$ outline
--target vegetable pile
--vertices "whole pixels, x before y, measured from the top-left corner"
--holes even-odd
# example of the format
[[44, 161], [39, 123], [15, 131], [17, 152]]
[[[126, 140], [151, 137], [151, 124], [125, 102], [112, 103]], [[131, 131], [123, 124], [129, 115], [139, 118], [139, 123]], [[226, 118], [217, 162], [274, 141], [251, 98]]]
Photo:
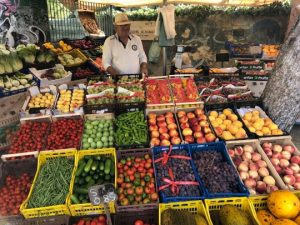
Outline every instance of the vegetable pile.
[[66, 157], [56, 157], [58, 158], [48, 159], [45, 164], [41, 166], [37, 179], [34, 185], [33, 190], [28, 202], [27, 208], [34, 208], [50, 206], [64, 204], [67, 196], [69, 192], [69, 187], [72, 175], [72, 172], [74, 164], [74, 160]]
[[145, 102], [145, 94], [143, 88], [143, 84], [138, 78], [134, 78], [126, 76], [122, 76], [120, 80], [117, 83], [118, 89], [117, 87], [117, 92], [116, 96], [117, 98], [117, 102], [122, 103]]
[[26, 199], [29, 192], [30, 191], [31, 183], [33, 177], [29, 176], [27, 173], [23, 173], [20, 177], [8, 176], [6, 177], [4, 186], [0, 189], [0, 216], [18, 215], [20, 206], [25, 199]]
[[55, 61], [55, 57], [53, 53], [49, 52], [49, 50], [43, 51], [37, 46], [34, 44], [27, 44], [26, 46], [23, 44], [21, 44], [17, 46], [16, 49], [18, 55], [25, 63], [30, 64], [47, 63], [45, 64], [52, 63]]
[[72, 66], [74, 65], [83, 63], [83, 60], [79, 57], [77, 57], [67, 53], [64, 53], [60, 55], [59, 54], [58, 58], [62, 65], [67, 66]]
[[47, 145], [46, 150], [51, 150], [73, 148], [79, 149], [80, 145], [81, 138], [83, 130], [83, 120], [81, 119], [64, 119], [66, 118], [55, 121], [51, 124], [51, 128], [50, 133], [47, 139]]
[[147, 104], [158, 104], [171, 103], [172, 101], [171, 91], [170, 91], [169, 87], [168, 80], [158, 80], [154, 79], [152, 80], [148, 80], [146, 84], [147, 102]]
[[115, 89], [115, 86], [112, 80], [102, 81], [101, 81], [98, 79], [92, 79], [88, 82], [88, 86], [87, 89], [88, 95], [86, 96], [87, 104], [90, 105], [94, 105], [107, 104], [114, 103], [114, 99], [115, 97], [114, 93]]
[[64, 68], [65, 67], [59, 64], [57, 64], [54, 68], [46, 70], [46, 72], [41, 75], [42, 80], [43, 78], [47, 78], [48, 80], [52, 80], [59, 79], [63, 78], [71, 74], [69, 73], [71, 72], [67, 72]]
[[81, 204], [90, 202], [88, 192], [89, 188], [94, 185], [99, 185], [107, 183], [113, 183], [114, 185], [115, 179], [115, 165], [114, 160], [111, 156], [96, 155], [91, 156], [86, 156], [79, 160], [77, 169], [75, 174], [75, 178], [73, 192], [71, 196], [71, 200], [72, 204]]
[[105, 216], [101, 215], [98, 217], [96, 217], [92, 219], [93, 218], [84, 218], [79, 220], [78, 222], [72, 224], [75, 225], [107, 225], [106, 218]]
[[[35, 83], [33, 80], [33, 76], [30, 74], [23, 74], [19, 72], [16, 72], [15, 74], [8, 76], [8, 75], [0, 77], [0, 91], [2, 88], [6, 91], [12, 91], [21, 89], [29, 87], [35, 84]], [[1, 67], [0, 69], [1, 71]]]
[[97, 119], [95, 120], [86, 120], [84, 126], [85, 127], [82, 140], [82, 149], [97, 149], [102, 148], [113, 147], [114, 143], [114, 130], [113, 123], [112, 119]]
[[199, 100], [199, 96], [198, 92], [197, 87], [193, 79], [194, 78], [173, 78], [169, 80], [171, 85], [172, 90], [174, 97], [174, 101], [178, 103], [190, 102], [194, 102], [198, 100]]
[[118, 204], [122, 206], [131, 205], [145, 204], [150, 203], [157, 202], [158, 196], [155, 189], [155, 183], [154, 172], [151, 158], [149, 154], [145, 154], [144, 156], [140, 157], [129, 156], [127, 157], [123, 157], [119, 160], [117, 165], [118, 171], [117, 183], [118, 187], [117, 191], [118, 195]]
[[136, 145], [143, 146], [147, 144], [148, 140], [148, 135], [147, 124], [144, 116], [144, 112], [142, 111], [138, 111], [136, 112], [132, 112], [124, 113], [120, 115], [116, 118], [116, 126], [117, 128], [115, 136], [117, 146], [121, 146]]
[[32, 96], [28, 104], [28, 108], [52, 108], [53, 104], [54, 104], [55, 96], [52, 94], [48, 92], [44, 94], [39, 94], [35, 96]]

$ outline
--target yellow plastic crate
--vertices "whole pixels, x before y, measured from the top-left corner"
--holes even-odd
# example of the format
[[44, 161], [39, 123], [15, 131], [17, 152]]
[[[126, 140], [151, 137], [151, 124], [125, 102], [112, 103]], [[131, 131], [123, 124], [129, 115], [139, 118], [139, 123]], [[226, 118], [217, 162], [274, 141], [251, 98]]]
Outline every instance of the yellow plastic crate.
[[58, 56], [61, 56], [65, 54], [68, 54], [72, 55], [74, 58], [78, 58], [77, 57], [81, 59], [82, 61], [83, 62], [77, 63], [75, 63], [71, 65], [65, 65], [63, 66], [67, 68], [70, 67], [76, 67], [82, 65], [87, 62], [88, 58], [78, 49], [74, 49], [68, 52], [60, 53], [59, 52]]
[[[59, 157], [73, 157], [75, 163], [76, 150], [74, 149], [70, 149], [66, 150], [52, 151], [40, 152], [40, 153], [38, 157], [38, 164], [37, 171], [35, 175], [34, 180], [27, 198], [22, 204], [20, 207], [20, 210], [23, 215], [26, 219], [28, 218], [32, 218], [50, 216], [66, 215], [70, 215], [70, 213], [69, 209], [67, 205], [67, 202], [64, 204], [52, 206], [35, 208], [28, 209], [27, 206], [28, 202], [31, 197], [37, 179], [42, 165], [49, 159], [51, 159]], [[74, 166], [72, 173], [73, 175], [74, 171], [75, 167]], [[66, 201], [69, 197], [69, 193], [66, 199]]]
[[186, 211], [190, 212], [194, 214], [199, 214], [205, 217], [206, 221], [207, 221], [208, 225], [213, 225], [211, 221], [203, 203], [201, 200], [197, 200], [199, 201], [192, 201], [180, 202], [164, 204], [159, 204], [159, 225], [161, 225], [161, 218], [162, 212], [170, 208], [179, 211]]
[[[79, 204], [71, 204], [71, 200], [70, 197], [73, 193], [74, 183], [75, 179], [75, 175], [78, 165], [79, 160], [85, 156], [90, 155], [98, 155], [113, 156], [115, 165], [115, 172], [116, 170], [116, 152], [115, 148], [106, 148], [104, 149], [86, 150], [78, 151], [76, 155], [75, 165], [76, 169], [73, 171], [73, 175], [70, 188], [70, 195], [68, 196], [67, 203], [68, 206], [72, 216], [78, 216], [96, 214], [104, 214], [105, 210], [103, 205], [95, 206], [94, 207], [91, 203]], [[112, 201], [110, 204], [109, 202], [109, 207], [110, 213], [115, 213], [115, 209], [114, 204]], [[116, 188], [116, 175], [115, 177], [115, 181], [114, 182]]]
[[242, 198], [227, 198], [213, 199], [209, 199], [205, 200], [206, 210], [207, 210], [210, 221], [212, 221], [210, 215], [212, 211], [219, 211], [223, 206], [228, 205], [232, 205], [236, 206], [247, 213], [251, 217], [253, 225], [260, 225], [259, 221], [257, 219], [255, 212], [255, 210], [249, 199], [245, 197], [240, 197]]

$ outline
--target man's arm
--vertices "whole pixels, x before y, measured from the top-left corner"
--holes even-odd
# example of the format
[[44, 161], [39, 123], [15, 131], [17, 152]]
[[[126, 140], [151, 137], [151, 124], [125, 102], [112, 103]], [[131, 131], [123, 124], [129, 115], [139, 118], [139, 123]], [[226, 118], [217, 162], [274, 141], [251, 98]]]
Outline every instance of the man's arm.
[[147, 63], [146, 62], [142, 62], [140, 66], [140, 69], [141, 73], [145, 75], [146, 76], [148, 76], [148, 70]]
[[110, 45], [110, 41], [109, 38], [107, 38], [103, 46], [103, 54], [102, 59], [103, 65], [107, 73], [111, 74], [113, 76], [117, 74], [117, 71], [111, 66], [112, 62], [112, 53]]

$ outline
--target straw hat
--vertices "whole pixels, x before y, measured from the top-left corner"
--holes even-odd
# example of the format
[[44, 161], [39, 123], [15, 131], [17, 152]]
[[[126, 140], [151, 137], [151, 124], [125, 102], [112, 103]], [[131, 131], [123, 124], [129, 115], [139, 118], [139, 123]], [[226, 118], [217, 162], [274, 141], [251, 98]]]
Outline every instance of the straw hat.
[[126, 25], [131, 24], [131, 22], [128, 18], [128, 16], [124, 13], [118, 13], [120, 14], [116, 14], [115, 19], [114, 25]]

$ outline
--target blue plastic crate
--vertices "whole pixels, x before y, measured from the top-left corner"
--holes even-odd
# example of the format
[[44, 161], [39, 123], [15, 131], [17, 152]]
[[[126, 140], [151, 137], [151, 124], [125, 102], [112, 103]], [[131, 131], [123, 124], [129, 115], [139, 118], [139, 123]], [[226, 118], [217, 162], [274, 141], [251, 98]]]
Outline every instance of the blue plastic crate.
[[192, 162], [196, 172], [195, 173], [197, 177], [198, 180], [204, 184], [205, 197], [208, 198], [215, 198], [238, 197], [249, 196], [250, 194], [248, 190], [244, 185], [240, 179], [238, 174], [236, 171], [237, 179], [238, 179], [239, 191], [238, 193], [229, 192], [219, 193], [210, 193], [206, 187], [205, 188], [205, 183], [202, 179], [200, 174], [199, 173], [197, 168], [193, 159], [193, 153], [197, 151], [213, 151], [220, 152], [222, 155], [224, 160], [234, 168], [234, 165], [233, 165], [229, 155], [228, 155], [225, 143], [223, 142], [213, 142], [215, 143], [196, 144], [192, 144], [189, 146], [190, 150], [190, 155], [192, 159]]
[[[204, 194], [206, 193], [205, 192], [203, 188], [203, 184], [198, 180], [198, 176], [196, 174], [196, 170], [191, 160], [189, 160], [192, 168], [193, 173], [195, 176], [195, 181], [199, 183], [200, 184], [199, 187], [200, 194], [199, 196], [189, 197], [169, 197], [160, 191], [158, 192], [159, 194], [161, 204], [162, 203], [176, 202], [185, 201], [198, 200], [202, 200], [205, 198]], [[154, 147], [153, 150], [153, 155], [154, 171], [156, 179], [157, 187], [163, 186], [157, 176], [156, 165], [154, 162], [156, 158], [154, 157], [161, 152], [168, 151], [169, 151], [170, 147], [169, 146], [163, 147], [164, 146], [160, 146], [158, 147]], [[176, 151], [180, 150], [184, 150], [187, 151], [188, 154], [186, 155], [190, 156], [189, 151], [189, 145], [187, 144], [183, 144], [185, 145], [176, 145], [172, 146], [172, 151], [176, 152]]]

